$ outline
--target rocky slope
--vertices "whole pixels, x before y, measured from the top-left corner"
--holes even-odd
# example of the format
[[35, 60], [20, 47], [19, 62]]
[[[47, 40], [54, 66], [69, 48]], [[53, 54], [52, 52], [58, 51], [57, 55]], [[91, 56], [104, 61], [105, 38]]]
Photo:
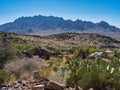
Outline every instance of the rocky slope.
[[22, 39], [23, 40], [27, 40], [39, 45], [46, 47], [46, 46], [58, 48], [63, 49], [68, 49], [72, 47], [88, 46], [104, 47], [105, 48], [119, 48], [120, 46], [120, 41], [118, 41], [112, 38], [105, 36], [96, 34], [84, 33], [60, 33], [62, 34], [58, 34], [46, 36], [40, 36], [42, 37], [38, 36], [24, 35], [15, 35], [18, 37]]

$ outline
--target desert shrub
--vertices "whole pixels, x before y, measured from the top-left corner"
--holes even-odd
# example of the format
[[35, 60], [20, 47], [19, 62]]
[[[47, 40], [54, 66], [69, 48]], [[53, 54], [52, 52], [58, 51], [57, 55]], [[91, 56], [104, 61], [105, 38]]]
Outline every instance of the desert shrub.
[[13, 45], [13, 48], [15, 52], [16, 56], [20, 57], [20, 56], [24, 55], [22, 53], [22, 51], [26, 50], [31, 51], [34, 47], [34, 45], [33, 44], [25, 43], [17, 43]]
[[99, 51], [96, 47], [91, 46], [87, 46], [85, 47], [81, 47], [77, 49], [74, 51], [74, 55], [76, 58], [80, 58], [85, 59], [89, 54]]
[[[63, 70], [63, 68], [57, 68], [57, 67], [53, 68], [53, 70], [55, 70], [55, 71], [52, 71], [52, 73], [49, 75], [48, 79], [61, 83], [61, 84], [66, 84], [66, 80], [69, 74], [68, 73], [67, 70]], [[55, 69], [56, 69], [56, 70]], [[56, 77], [56, 78], [55, 78]]]
[[30, 72], [31, 73], [35, 71], [38, 70], [43, 67], [45, 67], [44, 61], [43, 63], [40, 59], [40, 61], [35, 59], [36, 60], [30, 59], [25, 58], [27, 59], [22, 59], [14, 61], [11, 62], [6, 64], [4, 69], [12, 74], [14, 74], [17, 78], [21, 78], [20, 77], [25, 71], [25, 73], [29, 73], [30, 76]]
[[47, 68], [41, 68], [39, 71], [39, 76], [41, 79], [45, 79], [49, 77], [51, 74], [51, 69], [50, 69], [46, 67]]
[[[48, 79], [53, 80], [62, 84], [66, 84], [66, 80], [68, 76], [68, 73], [66, 69], [62, 68], [64, 66], [63, 63], [62, 65], [63, 61], [62, 59], [56, 59], [58, 60], [53, 60], [47, 61], [48, 66], [47, 69], [48, 67], [50, 72], [51, 72], [48, 78]], [[55, 77], [56, 77], [56, 78], [55, 79]]]
[[4, 83], [5, 81], [9, 80], [10, 76], [11, 75], [7, 72], [2, 70], [0, 70], [0, 84]]
[[120, 60], [120, 52], [116, 50], [114, 53], [114, 57], [119, 58]]
[[75, 47], [74, 49], [73, 47], [69, 49], [69, 52], [73, 54], [75, 51]]
[[32, 44], [28, 44], [24, 43], [25, 44], [18, 43], [14, 45], [14, 48], [18, 50], [32, 50], [33, 49], [33, 45]]
[[48, 67], [52, 69], [56, 67], [59, 67], [61, 64], [63, 60], [59, 58], [57, 60], [53, 60], [47, 61]]
[[58, 67], [54, 67], [53, 70], [55, 72], [59, 71], [58, 70]]
[[46, 46], [47, 49], [58, 54], [62, 54], [62, 50], [61, 49], [57, 49], [53, 47]]

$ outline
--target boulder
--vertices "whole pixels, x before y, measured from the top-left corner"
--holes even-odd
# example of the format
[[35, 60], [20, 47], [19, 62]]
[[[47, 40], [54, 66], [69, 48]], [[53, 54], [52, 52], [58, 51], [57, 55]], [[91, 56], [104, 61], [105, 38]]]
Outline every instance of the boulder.
[[102, 52], [95, 52], [91, 54], [87, 57], [90, 58], [96, 59], [95, 58], [102, 55], [104, 53]]
[[22, 52], [25, 56], [30, 58], [31, 56], [32, 58], [32, 53], [28, 51], [22, 51]]
[[41, 84], [39, 85], [32, 86], [32, 90], [44, 90], [44, 85]]
[[56, 52], [51, 52], [50, 55], [56, 57], [61, 57], [62, 59], [63, 55], [64, 54], [54, 53]]
[[45, 85], [45, 90], [65, 90], [66, 89], [65, 85], [59, 83], [51, 80]]
[[3, 88], [7, 87], [7, 85], [0, 85], [0, 90]]

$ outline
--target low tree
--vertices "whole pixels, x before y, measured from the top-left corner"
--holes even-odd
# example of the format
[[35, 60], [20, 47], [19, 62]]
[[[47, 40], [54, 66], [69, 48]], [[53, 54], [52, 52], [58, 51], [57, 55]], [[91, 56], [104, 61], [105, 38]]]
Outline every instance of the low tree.
[[8, 61], [6, 60], [12, 59], [14, 56], [12, 45], [11, 41], [8, 40], [7, 34], [5, 34], [2, 38], [2, 40], [0, 44], [0, 68], [3, 68], [5, 63]]

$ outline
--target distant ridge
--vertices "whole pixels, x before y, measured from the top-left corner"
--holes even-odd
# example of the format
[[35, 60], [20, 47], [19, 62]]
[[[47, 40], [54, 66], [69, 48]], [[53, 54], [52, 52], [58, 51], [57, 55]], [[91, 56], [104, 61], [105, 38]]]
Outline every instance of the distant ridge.
[[120, 35], [120, 29], [114, 26], [108, 24], [107, 22], [103, 21], [102, 21], [98, 23], [94, 23], [89, 21], [85, 21], [79, 20], [79, 19], [75, 21], [69, 20], [65, 20], [62, 18], [61, 17], [47, 16], [37, 15], [39, 16], [27, 17], [21, 17], [17, 19], [13, 22], [8, 23], [1, 25], [0, 24], [0, 29], [1, 31], [12, 32], [24, 34], [41, 35], [49, 35], [61, 33], [66, 32], [77, 32], [82, 33], [80, 32], [85, 33], [83, 32], [88, 33], [94, 33], [110, 36], [114, 38], [118, 39], [120, 38], [119, 33]]

